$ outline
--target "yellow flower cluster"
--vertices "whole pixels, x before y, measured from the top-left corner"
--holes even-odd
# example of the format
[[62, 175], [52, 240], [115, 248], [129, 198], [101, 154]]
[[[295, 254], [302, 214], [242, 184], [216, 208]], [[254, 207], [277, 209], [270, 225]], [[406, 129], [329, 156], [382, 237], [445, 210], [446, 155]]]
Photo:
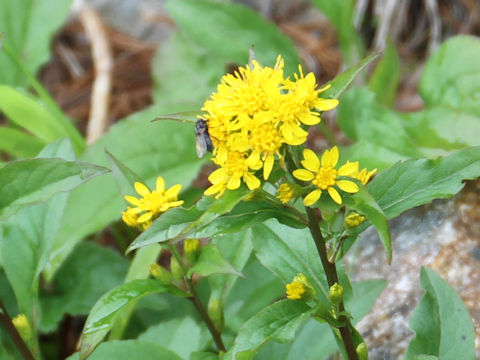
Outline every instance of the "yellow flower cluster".
[[293, 278], [292, 282], [286, 285], [286, 295], [288, 299], [293, 300], [298, 300], [302, 299], [304, 300], [308, 300], [316, 296], [316, 291], [311, 284], [308, 279], [304, 274], [300, 273]]
[[304, 181], [311, 181], [316, 188], [307, 195], [304, 199], [304, 205], [309, 206], [313, 205], [320, 199], [322, 192], [326, 190], [332, 199], [338, 204], [342, 204], [342, 198], [337, 188], [348, 193], [355, 193], [360, 190], [356, 182], [347, 179], [355, 179], [365, 185], [371, 177], [376, 171], [376, 169], [369, 172], [365, 169], [359, 171], [359, 162], [348, 162], [340, 167], [337, 171], [336, 167], [339, 157], [339, 153], [338, 149], [335, 145], [332, 149], [325, 151], [320, 160], [312, 150], [305, 149], [303, 153], [303, 159], [301, 163], [304, 169], [298, 169], [293, 171], [293, 176], [298, 179]]
[[214, 148], [212, 161], [221, 167], [210, 175], [209, 179], [213, 185], [204, 194], [220, 196], [228, 189], [233, 190], [239, 188], [242, 181], [252, 190], [260, 187], [261, 181], [255, 176], [255, 172], [263, 168], [263, 179], [267, 180], [273, 168], [276, 156], [280, 158], [280, 150], [283, 144], [296, 145], [305, 143], [308, 134], [304, 127], [317, 124], [321, 121], [319, 111], [327, 111], [336, 107], [339, 100], [318, 98], [319, 93], [329, 88], [316, 89], [316, 80], [313, 72], [304, 76], [301, 67], [293, 80], [284, 77], [283, 69], [284, 63], [280, 55], [274, 67], [262, 67], [257, 61], [252, 61], [252, 65], [240, 68], [235, 73], [223, 76], [216, 92], [205, 103], [203, 109]]
[[173, 186], [167, 190], [165, 188], [165, 183], [162, 177], [158, 177], [156, 181], [156, 188], [152, 191], [145, 185], [139, 182], [135, 182], [134, 187], [136, 191], [141, 197], [139, 198], [132, 196], [125, 196], [124, 199], [135, 207], [127, 207], [126, 211], [122, 212], [122, 220], [128, 225], [134, 227], [139, 227], [144, 230], [148, 228], [154, 219], [171, 208], [179, 206], [183, 204], [183, 200], [178, 200], [178, 195], [181, 189], [181, 185], [179, 184]]

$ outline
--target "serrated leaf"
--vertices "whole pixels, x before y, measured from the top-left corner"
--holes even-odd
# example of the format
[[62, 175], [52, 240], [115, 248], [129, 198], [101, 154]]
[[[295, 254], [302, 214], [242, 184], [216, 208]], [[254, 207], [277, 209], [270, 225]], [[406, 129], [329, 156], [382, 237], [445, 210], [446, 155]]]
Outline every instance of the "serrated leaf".
[[374, 71], [369, 80], [369, 87], [376, 95], [377, 102], [384, 105], [391, 107], [394, 105], [397, 89], [400, 77], [400, 59], [394, 43], [391, 40], [387, 41], [387, 46], [383, 54], [381, 59], [376, 66]]
[[360, 72], [365, 69], [366, 66], [376, 58], [379, 54], [372, 54], [364, 59], [354, 66], [348, 69], [340, 75], [336, 76], [333, 80], [328, 83], [332, 86], [324, 92], [320, 93], [322, 97], [331, 98], [339, 98]]
[[[134, 340], [125, 340], [123, 341], [114, 341], [102, 344], [87, 358], [90, 360], [104, 360], [108, 359], [123, 360], [141, 359], [156, 360], [179, 360], [183, 359], [172, 351], [162, 346], [156, 344]], [[67, 358], [67, 360], [77, 360], [82, 359], [78, 352]]]
[[273, 340], [280, 342], [285, 342], [293, 340], [295, 333], [299, 327], [315, 310], [301, 301], [283, 300], [271, 305], [261, 311], [246, 322], [240, 329], [232, 347], [224, 356], [225, 360], [231, 359], [246, 360], [252, 359], [255, 355], [266, 342]]
[[132, 302], [150, 294], [168, 292], [181, 296], [187, 295], [176, 288], [170, 286], [166, 286], [155, 280], [144, 279], [136, 280], [120, 285], [103, 295], [92, 308], [88, 317], [82, 334], [80, 356], [81, 360], [86, 359], [94, 350], [106, 335], [111, 328], [114, 317], [120, 311], [127, 305]]
[[[194, 149], [195, 145], [193, 126], [174, 122], [149, 122], [159, 114], [178, 111], [179, 104], [169, 107], [164, 105], [152, 107], [117, 123], [109, 129], [108, 133], [87, 148], [81, 159], [101, 165], [108, 164], [104, 151], [106, 147], [118, 159], [140, 176], [145, 179], [147, 185], [152, 185], [160, 174], [168, 185], [173, 185], [179, 183], [186, 187], [195, 178], [202, 163], [198, 158]], [[112, 175], [95, 180], [72, 192], [69, 199], [62, 224], [54, 243], [54, 249], [49, 263], [50, 267], [45, 273], [46, 278], [50, 279], [58, 267], [82, 238], [94, 232], [102, 229], [112, 221], [119, 218], [126, 205]]]
[[363, 187], [362, 189], [351, 197], [345, 197], [345, 204], [352, 209], [365, 216], [372, 225], [374, 226], [378, 233], [381, 241], [385, 249], [388, 261], [388, 263], [391, 263], [392, 257], [391, 239], [387, 219], [382, 209], [375, 200]]
[[403, 212], [411, 208], [428, 203], [435, 199], [451, 197], [463, 188], [462, 180], [474, 179], [480, 176], [480, 147], [473, 147], [457, 151], [449, 156], [432, 160], [423, 159], [400, 162], [379, 174], [372, 182], [368, 184], [367, 189], [381, 207], [388, 219], [394, 218]]
[[167, 212], [154, 221], [150, 227], [136, 238], [128, 247], [127, 252], [147, 245], [169, 241], [175, 242], [192, 234], [197, 235], [199, 231], [223, 214], [229, 211], [245, 197], [250, 193], [246, 188], [241, 188], [234, 191], [227, 191], [223, 196], [218, 199], [205, 198], [195, 206], [189, 209], [177, 208]]
[[420, 279], [421, 286], [425, 293], [413, 315], [410, 322], [411, 327], [416, 333], [416, 337], [411, 341], [407, 351], [406, 359], [417, 359], [419, 355], [432, 355], [444, 360], [475, 359], [475, 334], [471, 318], [467, 308], [455, 291], [437, 274], [429, 268], [422, 268]]
[[199, 256], [194, 266], [191, 267], [188, 273], [190, 275], [194, 273], [198, 274], [205, 277], [214, 274], [229, 274], [244, 277], [241, 273], [234, 268], [223, 256], [216, 245], [212, 244], [207, 244], [200, 248]]
[[314, 287], [317, 289], [317, 297], [325, 304], [329, 304], [328, 297], [328, 288], [326, 277], [322, 267], [318, 253], [308, 228], [300, 230], [281, 225], [276, 220], [270, 220], [265, 223], [257, 225], [252, 227], [252, 239], [255, 252], [257, 257], [262, 264], [276, 275], [286, 284], [292, 281], [294, 277], [300, 273], [305, 274]]
[[193, 0], [176, 0], [167, 2], [167, 9], [172, 17], [196, 44], [208, 50], [211, 56], [219, 58], [227, 62], [235, 62], [243, 66], [248, 61], [249, 49], [254, 46], [256, 60], [266, 66], [274, 66], [278, 54], [282, 55], [285, 61], [285, 71], [289, 75], [297, 71], [297, 66], [301, 62], [292, 40], [283, 34], [274, 24], [267, 21], [259, 14], [243, 5], [231, 3], [206, 0], [201, 1]]
[[57, 193], [70, 190], [87, 181], [94, 177], [104, 174], [109, 171], [106, 168], [88, 163], [67, 161], [60, 159], [37, 158], [35, 159], [16, 161], [10, 163], [0, 169], [0, 218], [6, 218], [11, 215], [23, 205], [40, 202], [45, 200]]

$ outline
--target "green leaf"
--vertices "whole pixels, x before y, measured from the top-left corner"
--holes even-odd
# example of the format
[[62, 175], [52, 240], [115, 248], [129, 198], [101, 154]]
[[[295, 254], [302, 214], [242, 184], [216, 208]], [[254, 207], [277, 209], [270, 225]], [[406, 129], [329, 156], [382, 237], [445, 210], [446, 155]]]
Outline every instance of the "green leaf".
[[292, 341], [298, 328], [315, 310], [301, 301], [283, 300], [271, 305], [261, 311], [246, 322], [240, 329], [232, 347], [224, 356], [224, 360], [231, 359], [239, 359], [243, 360], [252, 359], [255, 355], [266, 342], [273, 340], [280, 342]]
[[88, 163], [67, 161], [60, 159], [37, 158], [37, 159], [24, 160], [12, 162], [0, 169], [0, 218], [6, 218], [11, 215], [22, 206], [28, 204], [37, 203], [45, 200], [57, 193], [70, 190], [87, 181], [92, 178], [106, 173], [108, 169]]
[[359, 54], [361, 51], [361, 40], [354, 26], [355, 2], [354, 0], [338, 0], [334, 1], [326, 0], [313, 0], [313, 2], [328, 18], [335, 28], [338, 36], [340, 45], [345, 59], [347, 63], [351, 64]]
[[274, 220], [269, 220], [264, 224], [260, 224], [252, 227], [252, 239], [255, 252], [257, 257], [262, 264], [276, 275], [286, 284], [291, 282], [295, 276], [301, 273], [305, 274], [312, 284], [317, 290], [317, 297], [325, 304], [329, 304], [328, 297], [328, 288], [326, 277], [321, 264], [314, 242], [308, 229], [297, 230], [280, 224]]
[[[156, 360], [179, 360], [183, 359], [170, 350], [162, 346], [150, 343], [147, 343], [135, 340], [126, 340], [124, 341], [114, 341], [102, 344], [87, 358], [90, 360], [104, 360], [108, 359], [123, 360], [141, 359]], [[78, 353], [76, 353], [67, 358], [67, 360], [79, 360], [84, 358]]]
[[163, 346], [175, 352], [183, 359], [188, 359], [191, 353], [205, 348], [205, 341], [210, 336], [207, 332], [206, 328], [200, 324], [190, 316], [183, 316], [164, 321], [156, 325], [152, 326], [138, 337], [139, 341], [152, 343]]
[[174, 293], [180, 296], [186, 296], [180, 290], [162, 284], [156, 280], [142, 279], [120, 285], [103, 295], [96, 303], [91, 310], [86, 322], [82, 335], [80, 355], [81, 360], [86, 359], [94, 350], [102, 340], [111, 328], [113, 319], [115, 315], [131, 302], [150, 294], [166, 292]]
[[195, 273], [205, 277], [214, 274], [229, 274], [244, 277], [241, 273], [234, 268], [223, 256], [216, 245], [212, 244], [208, 244], [200, 248], [199, 256], [194, 266], [189, 269], [188, 275]]
[[0, 85], [0, 110], [13, 122], [24, 128], [36, 136], [41, 140], [47, 143], [57, 139], [66, 137], [71, 138], [73, 143], [78, 145], [78, 133], [69, 122], [65, 118], [61, 118], [56, 114], [51, 112], [32, 96], [5, 85]]
[[328, 83], [332, 86], [320, 95], [323, 97], [330, 98], [339, 98], [360, 72], [365, 69], [367, 65], [375, 59], [379, 55], [373, 54], [364, 59], [354, 66], [348, 69], [341, 74], [335, 77], [332, 81]]
[[[46, 0], [18, 0], [14, 1], [0, 1], [0, 29], [5, 32], [5, 47], [9, 46], [28, 68], [32, 73], [36, 73], [40, 66], [46, 62], [50, 56], [50, 41], [56, 31], [61, 25], [68, 15], [72, 0], [62, 0], [58, 1]], [[0, 53], [0, 64], [2, 64], [2, 71], [0, 74], [0, 83], [16, 86], [26, 84], [19, 70], [4, 53]]]
[[12, 128], [4, 127], [0, 127], [0, 151], [3, 151], [10, 155], [14, 157], [26, 158], [27, 157], [34, 157], [41, 149], [46, 143], [37, 138], [30, 135], [22, 131]]
[[277, 219], [281, 223], [296, 228], [302, 228], [306, 227], [306, 220], [302, 218], [303, 216], [289, 208], [282, 205], [273, 203], [270, 201], [244, 201], [239, 203], [229, 212], [219, 217], [196, 233], [197, 237], [208, 237], [232, 233], [247, 229], [254, 225], [273, 218]]
[[[152, 123], [149, 121], [158, 115], [178, 111], [178, 107], [156, 106], [131, 116], [117, 123], [109, 129], [108, 133], [87, 148], [82, 156], [82, 160], [104, 165], [108, 164], [104, 149], [107, 148], [118, 159], [146, 181], [147, 185], [154, 184], [156, 179], [160, 174], [164, 178], [168, 187], [178, 183], [187, 186], [195, 178], [202, 163], [196, 155], [193, 125], [165, 121]], [[119, 218], [126, 205], [112, 175], [97, 179], [72, 192], [68, 202], [61, 228], [54, 242], [54, 251], [50, 259], [50, 268], [46, 275], [47, 279], [51, 278], [58, 267], [82, 238], [102, 229], [111, 222]]]
[[199, 230], [206, 226], [223, 214], [229, 211], [251, 192], [244, 187], [233, 191], [228, 191], [218, 199], [205, 198], [195, 206], [189, 209], [178, 208], [170, 210], [155, 220], [149, 228], [138, 236], [128, 247], [127, 252], [145, 246], [155, 243], [170, 241], [174, 242], [193, 234], [197, 235]]
[[345, 308], [351, 313], [353, 317], [352, 321], [355, 326], [363, 317], [369, 313], [379, 295], [383, 292], [388, 284], [386, 280], [380, 279], [370, 279], [352, 283], [353, 291], [351, 296], [345, 298]]
[[289, 75], [297, 71], [297, 66], [301, 62], [292, 40], [283, 34], [274, 24], [267, 21], [256, 12], [240, 4], [207, 0], [176, 0], [167, 2], [167, 9], [177, 24], [186, 32], [193, 42], [208, 50], [210, 56], [218, 58], [226, 62], [234, 62], [241, 65], [248, 63], [249, 49], [254, 45], [255, 57], [262, 65], [273, 66], [278, 55], [281, 54], [285, 61], [285, 72]]
[[421, 286], [425, 293], [413, 315], [410, 322], [412, 328], [416, 333], [416, 337], [411, 341], [407, 351], [406, 359], [416, 359], [423, 354], [437, 356], [442, 360], [475, 359], [475, 334], [470, 315], [465, 305], [453, 289], [437, 274], [432, 269], [422, 268], [420, 279]]
[[154, 81], [154, 98], [158, 101], [164, 102], [167, 101], [178, 102], [187, 99], [193, 103], [188, 109], [199, 109], [201, 104], [207, 99], [209, 95], [216, 90], [216, 87], [225, 71], [223, 61], [206, 50], [201, 48], [192, 41], [183, 33], [177, 31], [164, 43], [159, 46], [157, 50], [152, 64]]
[[[15, 293], [20, 313], [25, 314], [33, 330], [32, 350], [35, 354], [39, 353], [36, 335], [40, 320], [39, 315], [38, 290], [41, 273], [47, 261], [52, 245], [53, 238], [58, 230], [65, 205], [68, 197], [68, 193], [61, 193], [55, 195], [45, 202], [37, 205], [28, 205], [21, 207], [19, 211], [0, 226], [0, 261]], [[75, 157], [70, 141], [64, 140], [49, 144], [39, 155], [44, 158], [51, 158], [56, 157], [74, 161]]]
[[219, 358], [220, 357], [216, 354], [211, 352], [195, 352], [197, 353], [192, 353], [190, 357], [190, 360], [218, 360]]
[[363, 187], [358, 193], [354, 194], [354, 196], [345, 198], [345, 204], [352, 209], [365, 216], [371, 224], [375, 227], [384, 246], [387, 255], [388, 263], [391, 263], [392, 257], [392, 251], [390, 234], [386, 216], [375, 200]]
[[[249, 230], [247, 230], [242, 232], [223, 236], [217, 236], [212, 239], [213, 244], [217, 245], [223, 255], [232, 266], [239, 271], [242, 271], [251, 255], [253, 248], [251, 238], [253, 233]], [[235, 284], [238, 278], [237, 276], [219, 274], [208, 277], [211, 289], [210, 300], [214, 299], [218, 299], [221, 303], [225, 303], [226, 298]]]
[[338, 122], [341, 128], [349, 138], [356, 141], [361, 140], [368, 142], [374, 143], [398, 154], [410, 157], [419, 156], [420, 152], [416, 149], [415, 144], [404, 128], [401, 116], [375, 102], [375, 94], [364, 88], [353, 88], [343, 97], [338, 108]]
[[128, 261], [117, 252], [91, 242], [86, 242], [78, 245], [75, 250], [66, 260], [57, 273], [51, 285], [55, 291], [41, 293], [40, 302], [42, 310], [41, 328], [42, 332], [51, 332], [55, 330], [65, 314], [75, 315], [86, 315], [98, 299], [109, 290], [123, 282], [128, 266]]
[[118, 159], [105, 148], [105, 153], [109, 163], [112, 173], [121, 192], [123, 196], [134, 193], [134, 183], [139, 182], [144, 183], [144, 180], [132, 170]]
[[447, 157], [434, 160], [421, 159], [401, 162], [382, 172], [372, 181], [368, 184], [367, 189], [380, 206], [388, 219], [392, 219], [410, 208], [428, 203], [434, 199], [451, 197], [463, 188], [462, 180], [474, 179], [480, 176], [480, 147], [473, 147], [458, 151]]
[[392, 41], [387, 41], [387, 46], [381, 59], [376, 66], [375, 70], [369, 80], [369, 87], [376, 95], [376, 99], [378, 103], [385, 105], [389, 107], [393, 107], [395, 101], [396, 93], [400, 78], [400, 60], [395, 45]]

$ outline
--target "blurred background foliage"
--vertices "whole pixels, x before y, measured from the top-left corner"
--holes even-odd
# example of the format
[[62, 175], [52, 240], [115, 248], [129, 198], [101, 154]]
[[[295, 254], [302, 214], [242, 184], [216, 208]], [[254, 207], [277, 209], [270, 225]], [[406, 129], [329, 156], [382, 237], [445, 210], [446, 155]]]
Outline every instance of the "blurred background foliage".
[[[327, 147], [326, 138], [343, 146], [343, 157], [360, 160], [362, 167], [384, 169], [399, 160], [415, 157], [437, 157], [461, 148], [480, 145], [480, 40], [472, 35], [480, 33], [480, 4], [473, 0], [378, 1], [372, 0], [250, 1], [179, 0], [161, 1], [121, 1], [19, 0], [0, 1], [0, 113], [0, 162], [36, 156], [45, 145], [55, 143], [50, 156], [79, 160], [110, 167], [105, 148], [151, 186], [159, 174], [170, 184], [181, 183], [184, 187], [183, 198], [191, 202], [198, 198], [207, 183], [206, 176], [211, 168], [195, 155], [193, 125], [169, 121], [150, 122], [159, 115], [198, 109], [216, 87], [221, 75], [247, 63], [252, 44], [259, 63], [272, 66], [280, 53], [285, 60], [287, 74], [294, 75], [299, 64], [316, 74], [319, 83], [326, 83], [369, 54], [379, 54], [377, 60], [358, 76], [353, 85], [341, 96], [338, 111], [326, 114], [320, 128], [310, 133], [309, 146], [317, 150]], [[101, 294], [124, 281], [130, 265], [123, 252], [136, 234], [118, 221], [124, 205], [121, 195], [127, 189], [111, 174], [94, 179], [67, 194], [61, 194], [21, 215], [38, 223], [38, 229], [48, 224], [48, 232], [29, 235], [26, 247], [10, 248], [5, 240], [0, 247], [0, 296], [11, 314], [27, 313], [40, 334], [40, 348], [46, 359], [64, 358], [74, 351], [87, 313]], [[98, 351], [127, 353], [137, 346], [167, 347], [187, 359], [191, 352], [203, 350], [208, 337], [189, 305], [168, 295], [141, 300], [124, 335], [131, 340], [115, 350], [103, 345]], [[234, 300], [226, 309], [230, 336], [253, 314], [283, 294], [283, 284], [278, 277], [259, 270], [262, 266], [252, 254], [252, 233], [246, 232], [215, 239], [220, 247], [226, 240], [246, 250], [235, 263], [250, 279], [236, 281], [225, 296]], [[104, 134], [89, 142], [93, 84], [101, 71], [85, 31], [88, 21], [87, 9], [94, 10], [108, 41], [111, 59], [109, 95], [100, 102], [107, 114]], [[320, 324], [309, 321], [293, 344], [267, 345], [257, 357], [295, 359], [303, 350], [305, 359], [315, 356], [317, 349], [333, 345], [325, 326], [325, 338], [318, 337]], [[361, 291], [358, 313], [365, 314], [385, 285], [380, 282]], [[6, 334], [0, 329], [0, 359], [20, 358]], [[315, 334], [316, 349], [302, 346]], [[176, 334], [190, 334], [180, 344]], [[55, 140], [68, 138], [73, 147]], [[208, 281], [199, 285], [208, 290]], [[362, 290], [362, 282], [353, 285]]]

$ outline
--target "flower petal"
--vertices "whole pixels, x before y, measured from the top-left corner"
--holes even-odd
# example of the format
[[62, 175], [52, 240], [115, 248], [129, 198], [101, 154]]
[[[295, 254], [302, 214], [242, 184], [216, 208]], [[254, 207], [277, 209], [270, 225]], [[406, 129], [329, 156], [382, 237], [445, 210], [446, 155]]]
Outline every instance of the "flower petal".
[[339, 103], [340, 102], [336, 99], [323, 99], [319, 98], [315, 103], [315, 107], [317, 110], [324, 111], [328, 111], [334, 109]]
[[124, 199], [128, 202], [132, 204], [132, 205], [139, 206], [141, 202], [138, 198], [132, 196], [126, 195], [128, 196], [124, 196]]
[[355, 178], [358, 174], [359, 168], [359, 162], [357, 161], [355, 162], [348, 162], [340, 167], [338, 171], [338, 175], [341, 176], [347, 176]]
[[303, 169], [298, 169], [293, 171], [293, 176], [298, 179], [304, 181], [309, 181], [313, 180], [315, 176], [314, 175], [313, 173], [307, 170]]
[[216, 184], [220, 182], [225, 179], [226, 175], [226, 172], [224, 168], [220, 168], [216, 170], [209, 175], [208, 179], [212, 184]]
[[334, 201], [338, 204], [342, 204], [342, 199], [340, 195], [337, 190], [333, 187], [328, 187], [328, 189], [327, 189], [330, 196], [333, 200]]
[[248, 172], [244, 174], [243, 178], [247, 186], [250, 190], [254, 190], [260, 187], [261, 183], [259, 179], [252, 174]]
[[306, 206], [310, 206], [314, 204], [318, 201], [321, 196], [322, 191], [320, 189], [316, 189], [309, 193], [304, 199], [304, 205]]
[[342, 190], [349, 193], [355, 193], [359, 191], [359, 187], [358, 186], [355, 182], [347, 180], [338, 180], [336, 183], [337, 186]]
[[179, 193], [182, 187], [182, 185], [180, 184], [176, 184], [168, 189], [165, 194], [168, 200], [174, 199], [176, 200]]
[[227, 189], [232, 190], [238, 189], [240, 186], [241, 182], [239, 177], [231, 177], [228, 181], [227, 185]]
[[163, 193], [164, 190], [165, 192], [165, 184], [164, 179], [160, 176], [158, 176], [156, 182], [156, 189], [159, 193]]
[[317, 156], [313, 151], [309, 149], [304, 149], [303, 154], [304, 160], [301, 161], [302, 166], [306, 169], [314, 173], [318, 172], [318, 171], [320, 167], [320, 162]]
[[335, 167], [338, 161], [339, 154], [337, 145], [336, 147], [335, 145], [332, 149], [328, 150], [325, 151], [321, 158], [321, 166], [326, 168], [331, 167]]
[[148, 221], [152, 218], [153, 214], [153, 212], [148, 212], [140, 216], [137, 220], [138, 223], [143, 223]]
[[274, 156], [273, 154], [269, 154], [266, 158], [264, 162], [263, 169], [263, 174], [264, 180], [267, 180], [273, 168], [274, 162]]
[[135, 182], [134, 185], [134, 187], [138, 194], [142, 196], [143, 197], [149, 194], [150, 194], [150, 189], [149, 191], [148, 187], [143, 184], [139, 182]]

